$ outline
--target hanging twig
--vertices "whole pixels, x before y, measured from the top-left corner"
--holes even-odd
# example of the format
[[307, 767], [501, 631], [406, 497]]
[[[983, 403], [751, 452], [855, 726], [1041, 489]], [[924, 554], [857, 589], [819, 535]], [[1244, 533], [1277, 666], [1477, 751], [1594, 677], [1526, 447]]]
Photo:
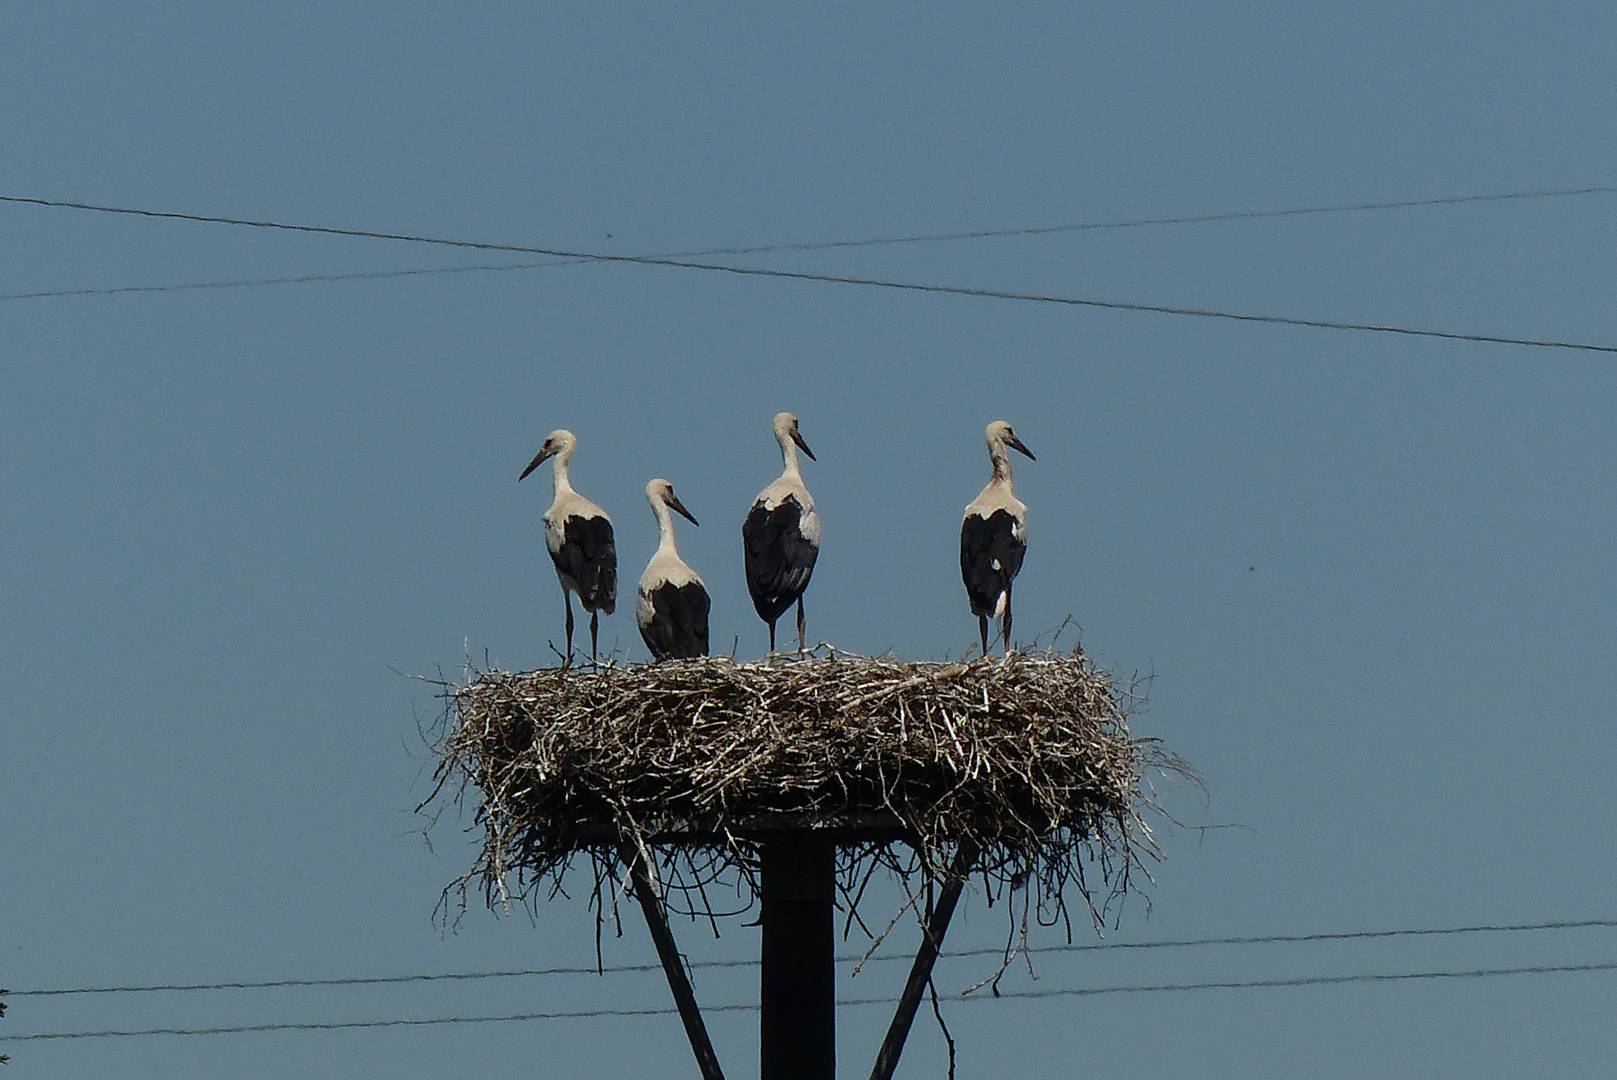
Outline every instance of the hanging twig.
[[948, 1065], [947, 1080], [955, 1080], [956, 1052], [956, 1044], [942, 1015], [934, 980], [928, 978], [928, 991], [933, 1012], [940, 1029], [946, 1042], [948, 1055]]

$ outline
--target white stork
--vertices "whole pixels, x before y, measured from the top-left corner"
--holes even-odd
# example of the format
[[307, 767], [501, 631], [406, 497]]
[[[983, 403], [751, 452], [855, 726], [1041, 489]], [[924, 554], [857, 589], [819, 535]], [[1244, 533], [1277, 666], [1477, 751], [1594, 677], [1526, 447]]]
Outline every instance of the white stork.
[[647, 482], [646, 495], [658, 524], [659, 545], [638, 584], [636, 616], [641, 635], [655, 659], [700, 657], [708, 654], [710, 599], [702, 580], [680, 557], [676, 549], [670, 508], [695, 524], [699, 524], [677, 497], [669, 481], [658, 478]]
[[1000, 618], [1005, 652], [1010, 653], [1012, 583], [1023, 563], [1027, 536], [1026, 506], [1016, 498], [1006, 447], [1010, 446], [1035, 461], [1033, 453], [1016, 438], [1010, 423], [996, 420], [985, 429], [993, 476], [974, 501], [966, 506], [961, 531], [960, 554], [961, 570], [972, 612], [978, 616], [984, 657], [988, 651], [988, 621], [991, 616]]
[[571, 662], [574, 621], [570, 595], [578, 593], [582, 607], [591, 613], [590, 627], [593, 663], [597, 653], [598, 613], [612, 614], [616, 608], [617, 568], [614, 536], [610, 518], [602, 509], [575, 491], [570, 484], [567, 467], [578, 441], [569, 430], [557, 429], [547, 436], [539, 452], [519, 476], [519, 482], [546, 460], [553, 458], [554, 501], [543, 516], [546, 546], [552, 559], [563, 591], [566, 614], [567, 661]]
[[746, 581], [758, 615], [769, 625], [770, 653], [775, 652], [775, 624], [779, 617], [796, 602], [800, 652], [807, 646], [802, 595], [809, 583], [820, 545], [820, 523], [811, 497], [801, 478], [796, 450], [800, 449], [813, 461], [814, 456], [800, 434], [797, 417], [783, 411], [774, 417], [773, 429], [783, 457], [783, 474], [758, 495], [742, 526]]

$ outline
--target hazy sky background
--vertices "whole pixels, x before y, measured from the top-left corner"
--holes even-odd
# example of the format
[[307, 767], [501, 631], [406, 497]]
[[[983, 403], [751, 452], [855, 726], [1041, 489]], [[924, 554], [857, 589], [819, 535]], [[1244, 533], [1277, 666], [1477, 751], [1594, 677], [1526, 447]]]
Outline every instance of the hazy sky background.
[[[644, 481], [665, 475], [704, 526], [680, 529], [680, 548], [714, 593], [714, 644], [756, 657], [766, 641], [741, 584], [739, 521], [780, 465], [768, 421], [781, 408], [800, 415], [826, 541], [807, 605], [811, 637], [863, 652], [952, 657], [976, 638], [954, 560], [960, 511], [988, 477], [983, 425], [1004, 416], [1039, 457], [1015, 465], [1033, 536], [1017, 595], [1017, 637], [1045, 636], [1071, 613], [1098, 662], [1157, 676], [1136, 732], [1159, 736], [1203, 771], [1208, 793], [1168, 793], [1186, 829], [1164, 828], [1155, 885], [1123, 907], [1112, 941], [1617, 917], [1614, 573], [1617, 356], [1243, 323], [621, 265], [596, 264], [208, 290], [0, 300], [0, 985], [18, 989], [471, 971], [593, 962], [582, 893], [503, 920], [476, 908], [448, 935], [431, 920], [440, 889], [471, 863], [470, 819], [440, 823], [429, 851], [411, 807], [427, 792], [418, 726], [438, 705], [414, 674], [457, 673], [464, 658], [531, 668], [561, 636], [560, 598], [539, 531], [549, 477], [515, 480], [550, 428], [576, 431], [575, 485], [615, 515], [624, 582], [634, 582], [656, 542]], [[1609, 4], [1047, 5], [479, 5], [17, 4], [0, 26], [0, 194], [632, 254], [1617, 184], [1617, 13]], [[1617, 194], [751, 256], [740, 265], [1617, 346]], [[1598, 1075], [1617, 1057], [1617, 973], [946, 1004], [962, 1074], [1290, 1077]], [[675, 1017], [0, 1044], [18, 1077], [697, 1075]], [[510, 263], [520, 256], [0, 204], [0, 294]], [[329, 989], [13, 998], [0, 1033], [482, 1015], [667, 1004], [659, 972]], [[1047, 954], [1004, 986], [1028, 989], [1617, 961], [1617, 929], [1315, 944]], [[863, 1006], [840, 1014], [843, 1073], [865, 1076], [890, 1010]], [[756, 1075], [756, 1013], [709, 1018], [730, 1076]], [[757, 931], [729, 921], [718, 942], [700, 925], [675, 926], [693, 960], [756, 955]], [[754, 970], [697, 969], [697, 995], [711, 1005], [755, 999]], [[943, 1041], [923, 1014], [899, 1074], [941, 1076]], [[949, 944], [994, 946], [1005, 925], [974, 896]], [[900, 962], [839, 980], [843, 996], [897, 993]], [[607, 964], [655, 961], [633, 919]], [[602, 638], [643, 658], [629, 602]], [[987, 973], [981, 957], [943, 966], [946, 997]]]

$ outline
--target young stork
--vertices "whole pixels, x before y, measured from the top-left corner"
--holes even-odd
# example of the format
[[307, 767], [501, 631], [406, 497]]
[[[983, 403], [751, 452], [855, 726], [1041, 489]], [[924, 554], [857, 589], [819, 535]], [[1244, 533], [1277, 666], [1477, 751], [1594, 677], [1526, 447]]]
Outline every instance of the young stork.
[[776, 620], [796, 602], [800, 653], [806, 648], [805, 617], [802, 596], [810, 580], [820, 545], [820, 523], [811, 497], [801, 478], [796, 450], [800, 449], [813, 461], [814, 456], [800, 435], [797, 417], [786, 411], [775, 416], [772, 427], [783, 457], [783, 474], [760, 493], [742, 525], [746, 581], [757, 613], [769, 625], [770, 653], [774, 653]]
[[678, 512], [694, 525], [699, 524], [677, 497], [669, 481], [659, 478], [647, 482], [646, 495], [658, 524], [660, 544], [639, 581], [636, 614], [640, 633], [655, 659], [700, 657], [708, 654], [710, 599], [702, 580], [677, 554], [670, 510]]
[[563, 591], [566, 611], [567, 661], [571, 662], [574, 621], [570, 594], [578, 593], [582, 607], [591, 614], [590, 624], [592, 664], [597, 656], [598, 613], [612, 614], [615, 610], [617, 571], [614, 536], [610, 518], [602, 509], [572, 489], [568, 474], [568, 463], [576, 448], [577, 439], [569, 430], [557, 429], [547, 436], [539, 452], [518, 477], [521, 481], [547, 459], [553, 459], [554, 500], [543, 516], [546, 546], [552, 559]]
[[995, 421], [985, 429], [993, 476], [976, 499], [966, 507], [961, 531], [960, 552], [961, 571], [973, 614], [978, 615], [983, 654], [988, 654], [988, 621], [991, 616], [1000, 618], [1005, 654], [1010, 652], [1012, 582], [1021, 568], [1026, 549], [1026, 506], [1015, 497], [1006, 446], [1012, 447], [1034, 461], [1034, 455], [1016, 437], [1009, 422]]

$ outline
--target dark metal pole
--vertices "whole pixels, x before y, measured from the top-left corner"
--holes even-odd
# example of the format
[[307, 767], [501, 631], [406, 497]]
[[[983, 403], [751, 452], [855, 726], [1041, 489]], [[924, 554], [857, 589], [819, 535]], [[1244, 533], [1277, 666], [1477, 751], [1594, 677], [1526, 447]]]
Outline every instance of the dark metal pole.
[[693, 991], [663, 911], [660, 892], [654, 883], [641, 848], [638, 852], [632, 844], [625, 843], [620, 851], [629, 868], [635, 894], [643, 912], [689, 1040], [704, 1080], [725, 1080], [700, 1013]]
[[894, 1016], [871, 1073], [871, 1080], [891, 1080], [911, 1027], [923, 993], [928, 985], [937, 956], [967, 876], [979, 852], [973, 843], [961, 842], [934, 908], [924, 927], [923, 938]]
[[761, 845], [762, 945], [760, 1044], [760, 1080], [835, 1080], [834, 843], [828, 838], [803, 833], [766, 839]]

